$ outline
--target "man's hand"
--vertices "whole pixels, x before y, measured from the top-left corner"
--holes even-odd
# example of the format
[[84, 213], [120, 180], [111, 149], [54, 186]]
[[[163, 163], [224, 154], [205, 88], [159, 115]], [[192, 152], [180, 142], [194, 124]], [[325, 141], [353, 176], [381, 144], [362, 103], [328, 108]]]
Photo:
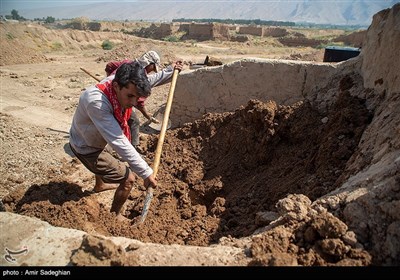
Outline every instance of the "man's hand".
[[179, 60], [177, 61], [173, 64], [174, 69], [178, 70], [180, 72], [183, 68], [183, 62]]
[[153, 117], [152, 117], [148, 120], [151, 122], [158, 124], [160, 123], [160, 121]]
[[147, 190], [149, 187], [156, 188], [158, 183], [157, 184], [157, 180], [154, 178], [153, 174], [149, 176], [145, 179], [144, 180], [144, 185]]

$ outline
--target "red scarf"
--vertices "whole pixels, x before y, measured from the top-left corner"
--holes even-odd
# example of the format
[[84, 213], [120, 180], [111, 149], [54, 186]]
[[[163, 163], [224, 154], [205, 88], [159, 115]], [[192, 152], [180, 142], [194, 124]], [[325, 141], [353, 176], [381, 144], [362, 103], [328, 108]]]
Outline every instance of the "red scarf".
[[108, 80], [102, 83], [96, 84], [96, 87], [102, 91], [103, 93], [108, 99], [112, 105], [115, 119], [117, 120], [124, 134], [128, 139], [130, 141], [131, 141], [131, 137], [130, 128], [127, 121], [129, 120], [132, 111], [132, 107], [125, 110], [123, 110], [117, 98], [116, 92], [115, 91], [112, 86], [112, 84], [113, 80]]

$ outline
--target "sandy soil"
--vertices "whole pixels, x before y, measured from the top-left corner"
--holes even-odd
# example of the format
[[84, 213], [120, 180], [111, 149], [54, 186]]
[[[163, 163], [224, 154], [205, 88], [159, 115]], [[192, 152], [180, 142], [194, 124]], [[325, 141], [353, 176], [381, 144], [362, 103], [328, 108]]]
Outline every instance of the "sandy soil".
[[[79, 229], [91, 233], [132, 238], [146, 242], [208, 246], [219, 243], [247, 246], [251, 257], [250, 265], [369, 265], [372, 257], [355, 241], [345, 224], [325, 210], [311, 206], [311, 201], [337, 188], [350, 175], [343, 172], [345, 165], [355, 151], [360, 138], [371, 118], [361, 101], [349, 95], [346, 89], [358, 86], [357, 77], [344, 77], [340, 82], [340, 97], [335, 105], [339, 110], [332, 110], [328, 116], [321, 116], [306, 103], [300, 103], [289, 106], [277, 106], [273, 101], [264, 103], [252, 99], [235, 111], [221, 114], [209, 114], [191, 124], [167, 132], [158, 179], [161, 185], [155, 192], [146, 222], [137, 227], [134, 223], [142, 210], [145, 191], [140, 181], [130, 195], [122, 213], [129, 221], [119, 223], [109, 211], [113, 190], [97, 194], [91, 192], [94, 182], [93, 177], [71, 153], [68, 147], [68, 130], [81, 90], [93, 83], [93, 79], [78, 69], [83, 66], [99, 77], [103, 76], [104, 62], [133, 52], [131, 46], [108, 52], [98, 49], [51, 53], [29, 57], [26, 64], [6, 64], [6, 53], [2, 48], [1, 87], [1, 147], [2, 161], [0, 181], [0, 194], [5, 210], [41, 219], [55, 226]], [[269, 224], [271, 220], [262, 216], [266, 213], [274, 214], [277, 206], [284, 214], [285, 226], [278, 226], [267, 234], [253, 237], [244, 245], [237, 240], [249, 236], [255, 231]], [[148, 164], [152, 163], [158, 135], [142, 133], [141, 146]], [[149, 112], [153, 112], [166, 101], [168, 90], [168, 85], [154, 89], [148, 103]], [[71, 262], [77, 265], [90, 264], [90, 257], [84, 253], [84, 246]], [[165, 61], [171, 61], [181, 55], [165, 52]], [[156, 43], [142, 44], [137, 50], [141, 53]], [[136, 265], [126, 260], [118, 259], [117, 265]], [[300, 217], [292, 214], [295, 207], [300, 208]], [[329, 120], [325, 126], [320, 120], [325, 117]], [[278, 235], [288, 238], [275, 240]], [[192, 58], [199, 61], [201, 54]]]

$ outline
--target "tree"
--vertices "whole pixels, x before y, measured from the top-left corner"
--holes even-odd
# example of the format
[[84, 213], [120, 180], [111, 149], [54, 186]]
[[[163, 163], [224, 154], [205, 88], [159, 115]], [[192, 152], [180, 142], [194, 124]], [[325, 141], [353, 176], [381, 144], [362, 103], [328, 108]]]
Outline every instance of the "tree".
[[17, 10], [13, 9], [11, 12], [11, 16], [6, 15], [7, 20], [8, 19], [12, 18], [10, 19], [23, 21], [27, 20], [23, 17], [19, 15]]
[[13, 9], [11, 12], [12, 19], [17, 20], [18, 20], [22, 17], [20, 17], [17, 10]]
[[48, 16], [45, 21], [45, 23], [54, 23], [55, 22], [55, 18], [51, 16]]

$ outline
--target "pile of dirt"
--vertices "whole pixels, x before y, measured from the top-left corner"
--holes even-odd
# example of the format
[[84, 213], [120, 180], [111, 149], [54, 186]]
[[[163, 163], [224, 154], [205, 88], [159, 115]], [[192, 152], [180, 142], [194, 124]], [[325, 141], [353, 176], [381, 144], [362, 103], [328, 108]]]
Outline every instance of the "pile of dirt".
[[85, 31], [69, 29], [61, 30], [53, 29], [49, 29], [37, 23], [20, 23], [0, 22], [0, 66], [18, 64], [32, 64], [51, 61], [53, 59], [46, 56], [52, 53], [65, 51], [69, 52], [86, 49], [99, 49], [105, 40], [111, 41], [115, 45], [132, 40], [132, 45], [135, 46], [141, 45], [136, 38], [121, 32], [101, 32]]
[[[43, 62], [50, 61], [47, 57], [38, 51], [38, 47], [33, 43], [31, 38], [26, 38], [26, 40], [20, 40], [19, 38], [27, 37], [24, 33], [24, 28], [18, 27], [18, 24], [11, 24], [0, 22], [0, 66], [20, 63], [27, 64], [39, 63]], [[18, 49], [18, 52], [14, 51]]]
[[156, 45], [155, 42], [151, 40], [140, 38], [131, 38], [128, 44], [125, 44], [121, 46], [118, 46], [112, 50], [102, 55], [95, 60], [101, 62], [106, 62], [118, 60], [131, 59], [137, 58], [150, 50], [155, 50], [160, 56], [162, 65], [166, 66], [177, 60], [177, 58], [170, 49], [167, 42], [158, 42]]

